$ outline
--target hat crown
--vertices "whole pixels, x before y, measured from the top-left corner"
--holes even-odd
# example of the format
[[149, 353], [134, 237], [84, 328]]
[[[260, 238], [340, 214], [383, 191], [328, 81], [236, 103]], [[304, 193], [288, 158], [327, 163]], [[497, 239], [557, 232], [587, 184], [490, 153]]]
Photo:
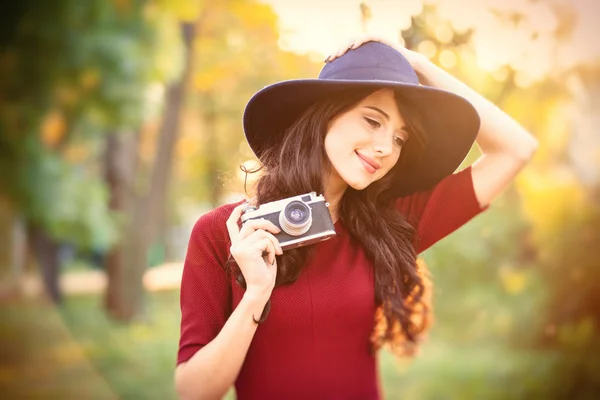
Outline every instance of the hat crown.
[[331, 62], [325, 64], [320, 73], [318, 79], [337, 80], [359, 80], [390, 81], [415, 84], [419, 84], [418, 78], [414, 70], [407, 59], [397, 50], [385, 44], [378, 42], [367, 42], [354, 50], [350, 50], [342, 56], [337, 58]]

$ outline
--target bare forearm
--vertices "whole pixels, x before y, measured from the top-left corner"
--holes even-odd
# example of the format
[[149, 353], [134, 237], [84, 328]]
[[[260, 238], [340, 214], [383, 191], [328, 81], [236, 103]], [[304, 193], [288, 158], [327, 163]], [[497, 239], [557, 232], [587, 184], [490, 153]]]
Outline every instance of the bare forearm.
[[252, 320], [252, 316], [259, 318], [266, 301], [263, 295], [246, 293], [243, 298], [231, 315], [216, 338], [197, 352], [186, 362], [179, 365], [175, 373], [175, 381], [176, 389], [181, 399], [221, 399], [233, 384], [240, 370], [257, 327], [256, 323]]
[[426, 80], [429, 85], [452, 92], [466, 99], [473, 105], [480, 115], [481, 124], [476, 141], [481, 150], [484, 154], [503, 153], [524, 160], [529, 159], [539, 144], [536, 139], [516, 121], [478, 93], [457, 79], [428, 60], [424, 60], [415, 67]]

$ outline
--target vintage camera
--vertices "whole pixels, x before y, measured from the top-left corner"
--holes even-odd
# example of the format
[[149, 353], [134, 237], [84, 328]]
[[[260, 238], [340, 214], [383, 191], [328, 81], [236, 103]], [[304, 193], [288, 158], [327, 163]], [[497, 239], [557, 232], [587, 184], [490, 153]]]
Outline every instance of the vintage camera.
[[257, 208], [249, 205], [244, 209], [241, 218], [242, 224], [254, 219], [267, 219], [280, 228], [281, 232], [275, 235], [284, 251], [295, 248], [326, 240], [336, 235], [333, 223], [328, 209], [329, 203], [327, 203], [322, 195], [317, 195], [315, 191], [305, 194], [263, 204]]

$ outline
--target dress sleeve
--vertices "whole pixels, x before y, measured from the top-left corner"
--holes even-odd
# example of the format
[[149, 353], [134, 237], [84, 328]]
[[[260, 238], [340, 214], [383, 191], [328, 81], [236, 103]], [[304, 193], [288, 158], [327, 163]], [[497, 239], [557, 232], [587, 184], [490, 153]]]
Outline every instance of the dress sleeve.
[[475, 194], [472, 177], [472, 167], [469, 166], [459, 172], [447, 176], [433, 188], [396, 199], [395, 206], [417, 230], [417, 238], [415, 244], [417, 254], [422, 252], [466, 223], [480, 213], [488, 209], [490, 205], [480, 206]]
[[183, 268], [180, 295], [181, 319], [181, 332], [177, 360], [177, 364], [186, 361], [193, 356], [196, 352], [215, 338], [222, 328], [231, 312], [231, 282], [223, 268], [228, 255], [229, 241], [228, 237], [224, 232], [225, 222], [216, 217], [213, 211], [202, 216], [196, 223], [192, 231]]

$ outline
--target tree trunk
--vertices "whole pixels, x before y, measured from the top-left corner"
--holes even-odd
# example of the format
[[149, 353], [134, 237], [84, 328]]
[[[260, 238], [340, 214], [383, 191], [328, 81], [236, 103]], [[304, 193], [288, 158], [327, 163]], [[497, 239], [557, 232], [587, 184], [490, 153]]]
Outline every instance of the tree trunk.
[[205, 97], [206, 106], [203, 113], [206, 130], [206, 142], [204, 150], [204, 157], [207, 162], [206, 168], [207, 172], [207, 187], [210, 188], [210, 201], [213, 207], [217, 207], [222, 196], [223, 192], [219, 174], [220, 168], [220, 164], [218, 147], [217, 116], [215, 109], [216, 105], [212, 95], [208, 92]]
[[[110, 194], [109, 205], [111, 210], [119, 213], [124, 217], [130, 215], [133, 200], [131, 190], [135, 173], [135, 165], [137, 145], [137, 137], [134, 133], [126, 132], [114, 132], [107, 135], [105, 159], [105, 178]], [[126, 258], [125, 244], [128, 236], [123, 234], [119, 239], [118, 244], [106, 255], [105, 266], [107, 277], [107, 286], [105, 294], [105, 307], [110, 316], [116, 319], [124, 319], [125, 300], [124, 293], [128, 290], [124, 277], [128, 266]], [[129, 221], [124, 221], [125, 226], [129, 225]]]
[[572, 134], [568, 149], [571, 162], [581, 182], [589, 189], [595, 193], [600, 189], [600, 162], [598, 158], [600, 151], [600, 136], [597, 131], [600, 124], [600, 115], [598, 111], [600, 107], [600, 66], [593, 68], [580, 68], [577, 72], [569, 81], [569, 88], [573, 96], [574, 105], [572, 119]]
[[180, 110], [184, 99], [185, 89], [191, 73], [194, 54], [192, 43], [195, 35], [195, 24], [181, 23], [181, 29], [186, 51], [186, 58], [183, 72], [179, 80], [169, 86], [166, 93], [165, 109], [158, 135], [157, 153], [151, 173], [148, 192], [137, 201], [131, 209], [132, 218], [123, 230], [124, 235], [119, 249], [109, 257], [109, 264], [113, 263], [113, 285], [107, 292], [107, 299], [112, 298], [109, 309], [112, 316], [121, 320], [145, 319], [143, 275], [147, 267], [147, 254], [149, 248], [156, 238], [158, 227], [165, 211], [171, 171], [174, 148], [178, 137], [180, 122]]
[[0, 298], [16, 296], [20, 295], [21, 281], [23, 277], [26, 263], [27, 249], [27, 238], [26, 227], [22, 216], [15, 211], [9, 204], [0, 198]]
[[32, 225], [29, 230], [31, 242], [37, 261], [41, 271], [44, 287], [47, 294], [52, 302], [59, 305], [62, 301], [62, 295], [59, 284], [59, 278], [61, 262], [60, 255], [60, 244], [56, 242], [53, 238], [49, 237], [45, 231], [37, 226]]

